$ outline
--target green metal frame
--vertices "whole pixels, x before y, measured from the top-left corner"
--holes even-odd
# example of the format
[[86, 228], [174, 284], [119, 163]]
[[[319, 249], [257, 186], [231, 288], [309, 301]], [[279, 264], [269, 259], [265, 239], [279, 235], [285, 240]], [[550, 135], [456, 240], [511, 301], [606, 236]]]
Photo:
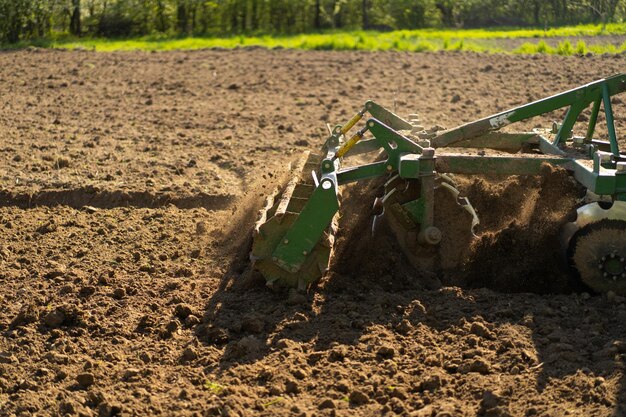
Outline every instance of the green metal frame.
[[609, 137], [614, 155], [618, 156], [619, 150], [615, 133], [610, 97], [626, 91], [626, 74], [617, 74], [608, 78], [599, 80], [559, 94], [489, 116], [485, 118], [463, 125], [439, 135], [431, 143], [433, 147], [437, 148], [451, 145], [459, 141], [477, 137], [511, 124], [569, 106], [566, 116], [552, 144], [557, 145], [565, 142], [571, 135], [573, 126], [581, 112], [591, 104], [594, 103], [593, 115], [590, 119], [587, 134], [588, 139], [592, 136], [597, 118], [600, 102], [603, 102], [607, 121]]
[[[544, 163], [561, 166], [571, 171], [578, 182], [596, 194], [612, 196], [616, 200], [626, 201], [626, 171], [621, 170], [626, 158], [620, 151], [614, 125], [611, 96], [626, 91], [626, 74], [617, 74], [541, 100], [498, 113], [438, 134], [427, 143], [416, 143], [402, 132], [412, 130], [412, 124], [372, 101], [366, 102], [363, 108], [345, 124], [333, 129], [322, 150], [324, 157], [315, 178], [316, 188], [297, 219], [272, 254], [274, 262], [286, 271], [297, 272], [332, 221], [339, 208], [338, 189], [340, 185], [397, 172], [403, 178], [419, 179], [422, 183], [420, 198], [405, 205], [422, 227], [433, 225], [434, 180], [436, 173], [531, 175], [539, 174]], [[497, 131], [507, 125], [565, 107], [569, 107], [562, 124], [557, 125], [553, 137], [543, 132], [507, 133]], [[576, 150], [588, 152], [586, 156], [563, 151], [571, 142], [572, 129], [581, 112], [593, 105], [585, 137]], [[341, 167], [344, 158], [350, 156], [384, 150], [386, 160], [345, 168]], [[608, 129], [608, 142], [597, 141], [593, 138], [601, 105], [603, 105]], [[457, 148], [488, 148], [514, 153], [491, 156], [450, 151], [444, 149], [453, 146]], [[341, 140], [366, 114], [372, 115], [358, 133], [345, 142]], [[543, 155], [519, 153], [525, 146], [539, 150]], [[365, 133], [371, 133], [371, 138], [365, 138]]]

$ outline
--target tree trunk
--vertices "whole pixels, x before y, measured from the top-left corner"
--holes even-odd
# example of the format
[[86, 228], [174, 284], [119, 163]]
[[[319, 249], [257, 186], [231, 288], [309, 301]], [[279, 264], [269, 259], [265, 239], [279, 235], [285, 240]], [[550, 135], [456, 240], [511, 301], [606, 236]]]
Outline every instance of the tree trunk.
[[237, 31], [238, 25], [238, 18], [236, 5], [231, 4], [227, 9], [230, 14], [231, 28], [230, 30], [234, 33], [238, 32]]
[[184, 0], [179, 0], [177, 6], [177, 22], [179, 33], [186, 34], [188, 30], [188, 18], [187, 9]]
[[315, 1], [314, 22], [314, 26], [317, 30], [321, 29], [321, 0], [317, 0]]
[[6, 32], [6, 38], [9, 43], [17, 43], [20, 39], [22, 23], [22, 12], [18, 3], [12, 12], [9, 8], [9, 17]]
[[191, 5], [190, 10], [190, 17], [189, 21], [190, 25], [190, 32], [193, 36], [196, 30], [197, 9], [197, 3], [193, 2]]
[[447, 1], [437, 1], [434, 6], [440, 11], [443, 25], [446, 26], [455, 26], [457, 22], [455, 21], [454, 12], [454, 5]]
[[340, 28], [343, 26], [342, 19], [341, 6], [342, 6], [340, 1], [335, 0], [333, 6], [333, 28]]
[[156, 9], [157, 15], [157, 30], [160, 32], [165, 32], [167, 29], [167, 24], [165, 16], [165, 6], [161, 0], [158, 0]]
[[258, 5], [256, 0], [252, 0], [251, 3], [250, 19], [250, 23], [249, 26], [250, 30], [255, 31], [258, 29]]
[[368, 7], [367, 0], [362, 0], [362, 29], [366, 29], [369, 28], [368, 15]]
[[70, 22], [70, 34], [77, 36], [81, 36], [82, 31], [81, 24], [81, 7], [80, 0], [72, 0], [72, 12]]
[[610, 0], [608, 1], [607, 20], [606, 18], [607, 23], [611, 21], [615, 21], [615, 17], [617, 6], [619, 2], [618, 0]]
[[209, 23], [208, 8], [207, 4], [203, 2], [201, 5], [201, 11], [200, 18], [201, 28], [200, 30], [202, 34], [206, 34], [208, 30]]
[[238, 9], [240, 10], [240, 14], [241, 32], [245, 33], [247, 29], [247, 10], [246, 3], [245, 1], [241, 3], [240, 2]]
[[539, 26], [540, 22], [541, 2], [542, 1], [536, 0], [535, 0], [533, 6], [533, 14], [534, 24], [538, 26]]

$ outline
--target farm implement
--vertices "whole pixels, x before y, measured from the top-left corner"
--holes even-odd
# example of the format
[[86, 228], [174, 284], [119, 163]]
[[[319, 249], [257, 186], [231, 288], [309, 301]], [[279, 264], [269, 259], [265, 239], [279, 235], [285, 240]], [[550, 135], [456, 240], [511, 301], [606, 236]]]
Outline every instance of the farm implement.
[[[368, 101], [347, 123], [329, 129], [329, 136], [318, 152], [307, 152], [292, 167], [292, 174], [284, 187], [268, 197], [254, 228], [251, 260], [270, 286], [286, 286], [304, 290], [327, 271], [332, 254], [340, 201], [339, 186], [376, 177], [385, 178], [384, 194], [373, 199], [373, 230], [382, 224], [395, 235], [402, 250], [415, 267], [433, 271], [445, 263], [437, 249], [446, 238], [446, 225], [459, 223], [472, 230], [480, 221], [470, 201], [460, 193], [454, 176], [495, 175], [540, 175], [546, 164], [566, 169], [575, 180], [571, 185], [586, 187], [587, 195], [576, 208], [576, 219], [563, 226], [560, 239], [571, 269], [591, 290], [626, 295], [626, 155], [620, 149], [614, 123], [612, 97], [626, 90], [626, 74], [619, 74], [447, 130], [424, 130], [415, 114], [406, 120], [372, 101]], [[534, 129], [529, 132], [506, 132], [501, 129], [511, 124], [566, 108], [564, 119], [547, 129]], [[573, 135], [575, 122], [587, 119], [586, 134], [582, 136]], [[441, 209], [440, 201], [451, 198], [458, 209], [454, 214]], [[377, 155], [368, 163], [348, 166], [347, 162], [358, 155], [360, 162], [366, 154]], [[606, 128], [602, 140], [595, 137], [598, 119]], [[588, 109], [590, 116], [581, 118], [581, 113]]]

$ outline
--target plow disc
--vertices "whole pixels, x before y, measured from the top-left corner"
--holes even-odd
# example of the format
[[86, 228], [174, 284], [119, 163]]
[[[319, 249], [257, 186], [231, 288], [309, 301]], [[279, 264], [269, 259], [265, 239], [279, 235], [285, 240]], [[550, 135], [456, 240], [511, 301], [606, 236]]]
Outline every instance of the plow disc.
[[433, 195], [435, 209], [432, 226], [425, 228], [419, 224], [419, 211], [423, 210], [421, 200], [421, 181], [406, 180], [394, 175], [385, 185], [385, 195], [382, 199], [383, 212], [375, 222], [386, 221], [390, 229], [410, 263], [417, 269], [435, 272], [456, 268], [461, 262], [465, 251], [469, 246], [473, 236], [472, 230], [479, 222], [476, 213], [467, 199], [459, 198], [459, 192], [451, 177], [440, 176], [435, 179], [436, 186]]

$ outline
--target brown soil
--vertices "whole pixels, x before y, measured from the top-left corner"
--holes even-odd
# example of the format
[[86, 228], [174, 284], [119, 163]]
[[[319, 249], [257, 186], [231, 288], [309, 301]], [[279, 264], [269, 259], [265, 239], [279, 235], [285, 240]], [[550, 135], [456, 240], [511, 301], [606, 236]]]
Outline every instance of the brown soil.
[[487, 286], [494, 289], [509, 291], [565, 292], [569, 290], [570, 278], [564, 250], [560, 241], [560, 231], [565, 222], [575, 220], [574, 210], [585, 191], [564, 170], [552, 168], [546, 164], [541, 177], [514, 177], [499, 181], [478, 180], [473, 183], [469, 195], [485, 222], [479, 229], [479, 240], [474, 243], [465, 266], [466, 282], [471, 286]]
[[[347, 53], [253, 50], [104, 54], [36, 50], [0, 53], [0, 159], [0, 229], [0, 415], [264, 415], [565, 416], [617, 416], [626, 414], [626, 380], [622, 369], [626, 345], [626, 299], [569, 292], [556, 274], [550, 236], [571, 206], [576, 186], [557, 170], [536, 178], [468, 178], [464, 184], [483, 221], [467, 267], [441, 277], [444, 284], [464, 284], [432, 289], [409, 268], [392, 239], [368, 240], [357, 231], [367, 229], [368, 186], [346, 188], [338, 251], [331, 273], [305, 297], [271, 292], [245, 266], [256, 209], [296, 152], [322, 144], [326, 123], [342, 122], [369, 97], [393, 108], [402, 115], [419, 111], [425, 124], [449, 127], [623, 70], [626, 57], [532, 57], [464, 54]], [[626, 126], [619, 100], [615, 102], [618, 131]], [[524, 126], [550, 123], [552, 115]]]
[[553, 47], [557, 47], [559, 43], [567, 41], [575, 48], [580, 40], [588, 46], [597, 45], [612, 45], [618, 48], [626, 41], [626, 36], [622, 35], [603, 35], [601, 36], [571, 36], [539, 38], [535, 37], [523, 38], [487, 39], [479, 41], [481, 44], [509, 51], [518, 48], [525, 43], [536, 44], [541, 41]]

